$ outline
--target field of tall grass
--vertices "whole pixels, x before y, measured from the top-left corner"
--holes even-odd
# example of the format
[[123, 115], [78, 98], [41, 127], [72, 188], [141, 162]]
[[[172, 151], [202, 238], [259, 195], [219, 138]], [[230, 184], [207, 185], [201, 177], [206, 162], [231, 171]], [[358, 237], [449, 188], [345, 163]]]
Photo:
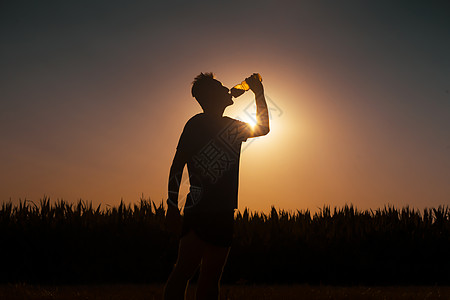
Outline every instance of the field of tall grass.
[[[269, 214], [246, 211], [236, 213], [235, 237], [222, 280], [225, 284], [319, 284], [344, 285], [450, 285], [450, 211], [448, 207], [428, 208], [421, 211], [406, 207], [402, 208], [386, 207], [375, 210], [359, 211], [351, 205], [333, 209], [325, 207], [313, 215], [308, 211], [287, 212], [273, 208]], [[81, 201], [75, 204], [43, 198], [39, 203], [24, 200], [17, 205], [7, 202], [3, 203], [0, 210], [0, 256], [2, 260], [0, 271], [0, 283], [59, 284], [100, 284], [123, 283], [143, 284], [164, 282], [171, 270], [176, 258], [178, 237], [167, 230], [164, 225], [165, 206], [157, 205], [149, 199], [141, 199], [137, 204], [103, 208]]]
[[[310, 300], [360, 300], [409, 300], [416, 299], [421, 300], [450, 299], [450, 287], [446, 286], [374, 286], [368, 287], [354, 286], [286, 285], [222, 285], [220, 292], [220, 299], [227, 300], [297, 300], [301, 299]], [[163, 285], [159, 284], [132, 285], [128, 284], [102, 285], [56, 285], [49, 286], [17, 284], [0, 286], [0, 299], [17, 300], [90, 300], [121, 300], [126, 299], [141, 300], [162, 300]], [[190, 285], [186, 294], [186, 300], [194, 300], [196, 285]]]

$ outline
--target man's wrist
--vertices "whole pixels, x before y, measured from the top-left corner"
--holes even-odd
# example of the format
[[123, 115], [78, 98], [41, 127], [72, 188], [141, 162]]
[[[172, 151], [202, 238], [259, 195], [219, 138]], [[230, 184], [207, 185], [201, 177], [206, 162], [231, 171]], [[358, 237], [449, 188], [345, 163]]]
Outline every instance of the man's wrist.
[[259, 90], [261, 91], [255, 91], [254, 93], [256, 98], [259, 98], [264, 96], [264, 90]]

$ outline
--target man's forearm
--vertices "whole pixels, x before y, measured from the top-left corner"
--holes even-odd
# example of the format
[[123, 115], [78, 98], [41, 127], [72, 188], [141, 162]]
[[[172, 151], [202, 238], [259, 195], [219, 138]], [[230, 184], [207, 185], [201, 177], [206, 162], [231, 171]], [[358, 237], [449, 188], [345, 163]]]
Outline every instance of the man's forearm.
[[178, 198], [179, 192], [182, 176], [182, 169], [180, 170], [179, 168], [175, 168], [172, 165], [169, 176], [168, 189], [168, 200], [172, 206], [178, 206]]
[[183, 170], [187, 160], [185, 156], [183, 151], [176, 150], [176, 152], [170, 169], [168, 187], [168, 201], [174, 206], [178, 206], [178, 199], [179, 191], [181, 183]]
[[263, 135], [268, 133], [270, 129], [269, 124], [269, 117], [267, 104], [264, 96], [264, 92], [261, 92], [255, 95], [256, 107], [256, 116], [257, 124], [261, 131], [262, 136]]

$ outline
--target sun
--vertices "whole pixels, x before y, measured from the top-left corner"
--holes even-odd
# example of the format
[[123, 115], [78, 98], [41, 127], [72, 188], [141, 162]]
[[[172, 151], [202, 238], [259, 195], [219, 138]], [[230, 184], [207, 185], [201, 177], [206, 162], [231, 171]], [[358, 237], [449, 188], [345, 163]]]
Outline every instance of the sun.
[[254, 129], [256, 125], [256, 121], [254, 120], [249, 120], [248, 119], [247, 124], [249, 124], [252, 129]]

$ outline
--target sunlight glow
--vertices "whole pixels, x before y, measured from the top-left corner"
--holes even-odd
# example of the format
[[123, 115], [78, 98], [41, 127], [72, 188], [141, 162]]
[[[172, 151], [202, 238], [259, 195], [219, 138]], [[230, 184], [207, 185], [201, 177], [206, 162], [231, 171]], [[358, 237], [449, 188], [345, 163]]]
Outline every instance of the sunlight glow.
[[245, 123], [247, 123], [252, 127], [250, 128], [254, 129], [256, 125], [256, 121], [254, 120], [249, 120]]

